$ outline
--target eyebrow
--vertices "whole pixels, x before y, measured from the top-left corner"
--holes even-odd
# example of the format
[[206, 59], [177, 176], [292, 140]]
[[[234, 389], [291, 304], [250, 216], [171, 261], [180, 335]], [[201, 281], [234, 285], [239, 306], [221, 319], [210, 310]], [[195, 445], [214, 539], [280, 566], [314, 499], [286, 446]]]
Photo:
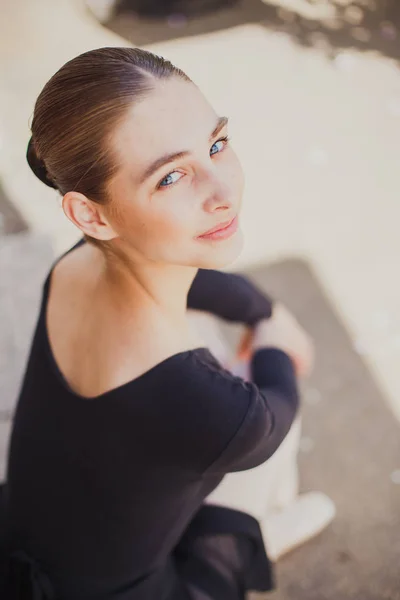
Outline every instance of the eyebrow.
[[[141, 184], [161, 167], [167, 164], [183, 158], [189, 154], [189, 151], [181, 151], [162, 156], [149, 165], [149, 166], [144, 172], [140, 179], [140, 184]], [[210, 143], [218, 134], [228, 123], [228, 117], [219, 117], [216, 125], [209, 138]]]

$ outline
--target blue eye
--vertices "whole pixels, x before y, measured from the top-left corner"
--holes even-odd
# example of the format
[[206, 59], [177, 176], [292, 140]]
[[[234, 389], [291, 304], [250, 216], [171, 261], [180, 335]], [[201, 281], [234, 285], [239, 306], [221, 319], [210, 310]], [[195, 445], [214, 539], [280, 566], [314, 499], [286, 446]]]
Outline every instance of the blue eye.
[[222, 139], [216, 141], [212, 146], [210, 150], [210, 154], [211, 156], [222, 151], [225, 147], [227, 144], [229, 140], [230, 139], [226, 136], [227, 137], [221, 138]]
[[[158, 187], [167, 187], [177, 182], [182, 176], [183, 175], [176, 171], [170, 173], [165, 177], [164, 177], [158, 185]], [[176, 180], [174, 177], [179, 176]]]
[[[157, 189], [169, 187], [173, 185], [179, 181], [184, 175], [177, 171], [173, 171], [165, 176], [158, 184]], [[222, 152], [227, 145], [229, 141], [228, 135], [215, 142], [212, 146], [210, 150], [210, 156]]]

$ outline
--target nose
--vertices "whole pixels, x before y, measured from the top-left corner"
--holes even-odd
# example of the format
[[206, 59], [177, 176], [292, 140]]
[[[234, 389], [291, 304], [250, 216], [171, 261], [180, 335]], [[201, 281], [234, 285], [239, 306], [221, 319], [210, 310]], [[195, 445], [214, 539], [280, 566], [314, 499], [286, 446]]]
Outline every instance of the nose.
[[208, 172], [205, 178], [204, 186], [205, 185], [204, 193], [203, 208], [206, 212], [211, 213], [219, 211], [224, 211], [232, 208], [231, 194], [232, 195], [229, 185], [222, 179], [220, 174], [213, 172]]

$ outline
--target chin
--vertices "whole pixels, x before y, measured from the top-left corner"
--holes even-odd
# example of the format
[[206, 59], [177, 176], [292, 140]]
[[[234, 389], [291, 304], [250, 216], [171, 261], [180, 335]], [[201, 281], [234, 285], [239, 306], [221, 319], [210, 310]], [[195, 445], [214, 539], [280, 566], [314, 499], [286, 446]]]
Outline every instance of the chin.
[[243, 248], [243, 235], [240, 229], [239, 229], [232, 238], [221, 241], [207, 242], [204, 249], [197, 257], [195, 266], [199, 268], [210, 269], [221, 269], [228, 266], [238, 258]]

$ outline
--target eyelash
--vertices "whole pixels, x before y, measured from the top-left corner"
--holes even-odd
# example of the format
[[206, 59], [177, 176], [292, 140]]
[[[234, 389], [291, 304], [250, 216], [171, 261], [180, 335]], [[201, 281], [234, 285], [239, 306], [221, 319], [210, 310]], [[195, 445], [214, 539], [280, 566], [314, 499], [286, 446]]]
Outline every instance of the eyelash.
[[[226, 147], [230, 141], [231, 138], [227, 135], [218, 139], [212, 144], [211, 148], [216, 144], [219, 142], [224, 142], [224, 146], [223, 149], [216, 153], [215, 154], [219, 154], [224, 151]], [[164, 186], [161, 185], [164, 180], [170, 175], [176, 171], [170, 171], [172, 172], [166, 174], [160, 181], [157, 185], [157, 189], [170, 188], [180, 181], [181, 180], [179, 180], [168, 185]], [[214, 156], [215, 155], [213, 153], [210, 157]]]
[[227, 135], [223, 137], [216, 140], [213, 145], [214, 145], [219, 142], [224, 142], [224, 148], [223, 148], [224, 150], [226, 146], [230, 141], [230, 137]]

